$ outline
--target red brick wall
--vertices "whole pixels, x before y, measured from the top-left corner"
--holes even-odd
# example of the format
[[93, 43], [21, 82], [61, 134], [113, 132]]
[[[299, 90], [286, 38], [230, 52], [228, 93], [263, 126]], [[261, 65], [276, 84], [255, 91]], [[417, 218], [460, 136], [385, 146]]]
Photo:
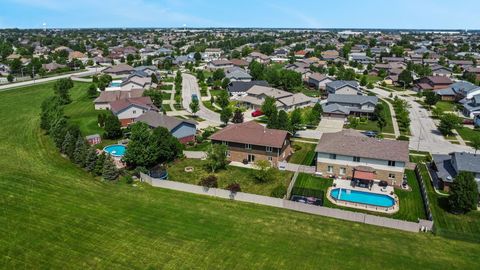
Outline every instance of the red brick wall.
[[120, 119], [121, 125], [122, 127], [126, 127], [130, 124], [134, 122], [134, 119], [132, 118], [128, 119]]

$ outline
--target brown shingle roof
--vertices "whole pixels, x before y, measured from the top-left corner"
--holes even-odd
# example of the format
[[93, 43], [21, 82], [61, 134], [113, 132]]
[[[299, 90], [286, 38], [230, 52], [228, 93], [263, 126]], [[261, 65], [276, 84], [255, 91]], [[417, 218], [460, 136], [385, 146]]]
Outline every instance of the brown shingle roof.
[[94, 103], [106, 103], [124, 99], [142, 97], [145, 90], [141, 89], [131, 89], [133, 90], [126, 91], [122, 91], [118, 90], [114, 91], [103, 91], [101, 92], [99, 97], [97, 97], [94, 101]]
[[136, 98], [133, 98], [125, 99], [114, 101], [110, 103], [111, 111], [115, 113], [117, 113], [127, 108], [132, 105], [135, 105], [139, 107], [143, 108], [147, 110], [159, 110], [153, 104], [152, 100], [148, 97], [140, 97]]
[[316, 152], [328, 153], [335, 154], [385, 160], [409, 162], [409, 158], [408, 141], [381, 140], [362, 136], [352, 136], [351, 134], [347, 134], [343, 132], [338, 132], [336, 133], [324, 133], [321, 138], [316, 148]]
[[268, 146], [278, 148], [282, 148], [284, 142], [287, 138], [288, 132], [283, 130], [269, 129], [253, 121], [249, 122], [238, 124], [232, 124], [217, 132], [211, 136], [211, 140], [223, 141], [247, 144], [264, 146]]

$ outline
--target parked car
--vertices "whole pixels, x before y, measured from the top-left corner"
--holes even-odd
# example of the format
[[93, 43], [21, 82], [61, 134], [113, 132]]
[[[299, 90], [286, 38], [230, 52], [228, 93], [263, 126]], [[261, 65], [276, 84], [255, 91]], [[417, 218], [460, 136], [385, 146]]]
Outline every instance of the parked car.
[[192, 94], [192, 101], [198, 101], [198, 96], [196, 94]]
[[263, 112], [260, 110], [258, 109], [253, 112], [251, 114], [252, 117], [257, 117], [263, 115]]
[[474, 125], [474, 119], [463, 119], [463, 124], [466, 125]]
[[377, 132], [373, 131], [365, 131], [364, 134], [369, 137], [375, 137], [377, 136]]

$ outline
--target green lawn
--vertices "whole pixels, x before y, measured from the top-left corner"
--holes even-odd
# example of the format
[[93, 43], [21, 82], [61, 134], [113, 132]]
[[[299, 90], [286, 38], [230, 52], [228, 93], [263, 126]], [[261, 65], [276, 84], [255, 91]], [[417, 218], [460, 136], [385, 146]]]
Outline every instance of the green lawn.
[[162, 91], [162, 100], [170, 100], [171, 96], [171, 92], [166, 92]]
[[74, 88], [70, 90], [71, 99], [74, 101], [66, 106], [64, 110], [66, 116], [70, 118], [70, 122], [78, 124], [83, 135], [99, 134], [103, 134], [103, 128], [98, 127], [98, 121], [97, 116], [102, 113], [109, 113], [108, 111], [98, 110], [94, 109], [93, 99], [89, 98], [86, 94], [89, 84], [76, 82]]
[[439, 108], [443, 111], [455, 111], [455, 106], [456, 106], [454, 102], [444, 101], [438, 101], [435, 106], [435, 107]]
[[[273, 182], [261, 183], [257, 182], [254, 178], [252, 169], [243, 168], [231, 166], [227, 166], [227, 168], [214, 174], [218, 177], [218, 184], [219, 188], [225, 188], [230, 184], [236, 182], [240, 184], [242, 191], [262, 195], [270, 196], [274, 188], [281, 186], [286, 189], [294, 173], [283, 171], [278, 173], [276, 178]], [[194, 184], [198, 184], [201, 178], [211, 174], [206, 167], [206, 161], [193, 159], [184, 159], [175, 162], [169, 166], [168, 171], [170, 180]], [[194, 166], [194, 172], [192, 173], [185, 172], [184, 168], [188, 166]]]
[[369, 83], [372, 82], [370, 83], [375, 83], [379, 81], [382, 81], [382, 78], [378, 76], [368, 75], [366, 75], [367, 79], [368, 84]]
[[309, 143], [297, 142], [293, 141], [292, 144], [292, 148], [293, 148], [295, 152], [290, 156], [289, 161], [291, 163], [306, 165], [311, 166], [315, 157], [315, 150], [316, 144]]
[[213, 106], [211, 102], [212, 101], [207, 100], [209, 101], [202, 101], [203, 105], [208, 109], [215, 112], [220, 113], [220, 110]]
[[169, 104], [162, 104], [162, 107], [164, 111], [169, 112], [167, 111], [172, 111], [171, 105]]
[[172, 90], [173, 89], [173, 85], [169, 84], [170, 85], [162, 85], [160, 86], [160, 90]]
[[211, 142], [206, 140], [201, 143], [198, 143], [192, 146], [187, 146], [185, 150], [190, 151], [207, 151], [211, 144]]
[[464, 240], [480, 242], [480, 211], [473, 211], [465, 215], [455, 215], [448, 212], [448, 205], [447, 196], [443, 196], [436, 193], [429, 179], [429, 175], [427, 171], [426, 166], [422, 164], [421, 167], [421, 173], [426, 182], [425, 184], [430, 202], [436, 230], [436, 234], [441, 236]]
[[475, 137], [479, 137], [480, 135], [480, 129], [472, 129], [465, 127], [461, 127], [463, 128], [457, 129], [457, 131], [462, 138], [462, 139], [466, 141], [470, 141]]
[[191, 269], [316, 269], [358, 269], [360, 264], [363, 269], [479, 269], [479, 244], [446, 239], [430, 234], [416, 234], [252, 204], [231, 201], [150, 187], [145, 185], [132, 186], [121, 183], [106, 183], [95, 179], [60, 156], [50, 140], [38, 127], [41, 101], [52, 93], [50, 83], [0, 93], [0, 169], [0, 268], [5, 269]]
[[[426, 216], [424, 211], [419, 186], [414, 171], [406, 170], [409, 185], [412, 189], [412, 191], [407, 191], [399, 189], [395, 189], [395, 193], [399, 197], [400, 203], [400, 209], [396, 214], [391, 215], [368, 211], [353, 208], [338, 206], [332, 203], [326, 198], [324, 200], [324, 206], [334, 208], [342, 209], [350, 211], [360, 212], [375, 215], [395, 218], [396, 219], [412, 221], [417, 222], [418, 218], [425, 219]], [[322, 193], [326, 195], [328, 187], [332, 186], [333, 180], [318, 177], [306, 174], [299, 174], [294, 187], [292, 190], [292, 194], [308, 196], [314, 196], [315, 194]]]
[[[383, 133], [394, 133], [394, 130], [392, 120], [391, 112], [388, 105], [385, 101], [381, 100], [379, 100], [379, 102], [383, 103], [385, 110], [386, 116], [386, 120], [387, 124], [386, 125], [383, 129]], [[361, 130], [371, 131], [375, 131], [379, 132], [379, 128], [377, 126], [377, 121], [373, 121], [366, 118], [364, 122], [360, 122], [356, 128], [354, 129]]]

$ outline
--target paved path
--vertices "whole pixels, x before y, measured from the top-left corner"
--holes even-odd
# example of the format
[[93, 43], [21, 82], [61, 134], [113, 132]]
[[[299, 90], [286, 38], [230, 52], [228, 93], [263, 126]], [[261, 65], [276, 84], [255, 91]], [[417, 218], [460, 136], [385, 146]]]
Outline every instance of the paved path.
[[100, 72], [102, 68], [91, 68], [86, 71], [84, 71], [76, 73], [72, 73], [61, 75], [45, 78], [33, 80], [19, 82], [0, 86], [0, 91], [5, 91], [16, 88], [21, 87], [37, 84], [47, 83], [48, 82], [57, 80], [62, 78], [77, 77], [82, 77], [86, 76], [93, 75]]
[[392, 123], [394, 131], [395, 138], [401, 135], [399, 129], [398, 123], [396, 118], [396, 114], [392, 104], [386, 100], [381, 98], [380, 99], [382, 100], [387, 104], [390, 110], [390, 112], [392, 119]]
[[[197, 78], [190, 74], [184, 73], [182, 75], [183, 80], [182, 81], [182, 89], [183, 107], [189, 112], [191, 112], [189, 105], [192, 99], [192, 95], [195, 94], [200, 98], [201, 97], [198, 84], [196, 79]], [[200, 110], [195, 114], [209, 122], [209, 124], [216, 125], [222, 124], [219, 114], [210, 110], [204, 106], [202, 102], [199, 103]]]
[[197, 159], [205, 159], [207, 157], [207, 153], [203, 151], [183, 151], [183, 155], [184, 154], [186, 158]]
[[[409, 110], [411, 122], [410, 126], [411, 134], [409, 148], [413, 150], [427, 151], [433, 153], [445, 154], [456, 151], [465, 151], [472, 152], [473, 148], [466, 146], [453, 144], [447, 141], [438, 130], [433, 120], [426, 109], [422, 108], [422, 106], [416, 102], [414, 97], [408, 96], [405, 97], [400, 95], [401, 93], [392, 92], [393, 97], [397, 96], [407, 101], [411, 107]], [[382, 98], [389, 98], [390, 92], [377, 88], [370, 90]]]

